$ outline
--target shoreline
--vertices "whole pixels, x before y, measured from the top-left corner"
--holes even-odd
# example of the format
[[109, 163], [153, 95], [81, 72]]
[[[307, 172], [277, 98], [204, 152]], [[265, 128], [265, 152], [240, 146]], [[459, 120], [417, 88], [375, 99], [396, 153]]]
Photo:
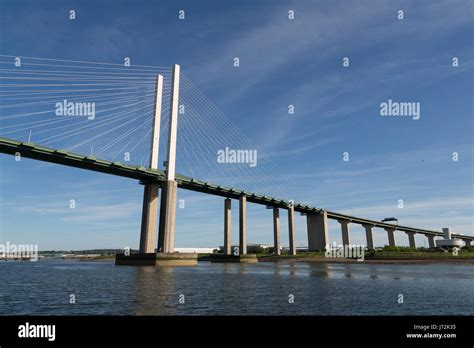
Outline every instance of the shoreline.
[[337, 263], [344, 264], [415, 264], [459, 264], [474, 265], [474, 258], [444, 259], [438, 258], [440, 259], [364, 259], [364, 261], [358, 261], [355, 259], [346, 259], [342, 258], [338, 259], [334, 258], [333, 259], [317, 257], [303, 257], [285, 258], [261, 257], [258, 262], [276, 262], [299, 263], [326, 263], [333, 264]]

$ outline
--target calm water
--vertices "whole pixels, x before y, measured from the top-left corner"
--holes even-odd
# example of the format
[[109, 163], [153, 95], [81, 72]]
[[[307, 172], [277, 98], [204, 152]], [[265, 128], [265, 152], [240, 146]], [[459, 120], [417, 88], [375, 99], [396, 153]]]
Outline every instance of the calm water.
[[[303, 314], [326, 315], [402, 315], [407, 314], [420, 315], [464, 314], [474, 316], [474, 265], [397, 265], [349, 264], [263, 263], [255, 265], [199, 263], [197, 267], [164, 268], [117, 266], [110, 262], [41, 261], [37, 262], [0, 262], [0, 314], [66, 314], [77, 315], [100, 314], [137, 315], [292, 315]], [[76, 304], [69, 304], [70, 294], [75, 294]], [[403, 294], [404, 304], [398, 304], [398, 294]], [[290, 294], [294, 295], [294, 303], [287, 302]], [[179, 295], [184, 295], [184, 304], [179, 302]]]

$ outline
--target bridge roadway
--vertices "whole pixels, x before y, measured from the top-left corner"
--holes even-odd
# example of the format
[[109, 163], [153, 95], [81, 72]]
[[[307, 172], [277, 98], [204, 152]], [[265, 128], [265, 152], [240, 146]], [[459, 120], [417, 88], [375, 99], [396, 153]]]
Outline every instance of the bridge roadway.
[[[22, 157], [84, 169], [138, 180], [143, 183], [156, 182], [160, 184], [166, 181], [165, 173], [161, 170], [156, 170], [145, 167], [130, 166], [119, 162], [113, 162], [96, 158], [92, 156], [85, 156], [62, 150], [52, 149], [29, 142], [21, 142], [6, 138], [0, 137], [0, 152], [12, 155], [18, 154]], [[286, 209], [290, 205], [289, 201], [259, 194], [213, 184], [182, 175], [176, 173], [176, 180], [179, 187], [185, 189], [228, 198], [238, 199], [243, 196], [250, 202], [267, 206]], [[303, 214], [312, 214], [325, 211], [328, 218], [360, 224], [366, 226], [423, 234], [427, 236], [443, 236], [442, 232], [391, 224], [329, 211], [305, 204], [293, 202], [294, 210]], [[452, 234], [454, 238], [473, 241], [474, 236]]]

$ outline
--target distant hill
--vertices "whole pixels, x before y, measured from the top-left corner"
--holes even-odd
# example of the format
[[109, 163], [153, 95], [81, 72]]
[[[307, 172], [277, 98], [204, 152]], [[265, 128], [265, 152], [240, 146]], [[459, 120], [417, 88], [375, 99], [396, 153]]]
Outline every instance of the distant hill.
[[[125, 251], [122, 249], [83, 249], [81, 250], [48, 250], [38, 251], [39, 255], [45, 256], [46, 255], [52, 255], [73, 254], [92, 254], [111, 255], [115, 255], [118, 253], [122, 253]], [[138, 252], [138, 250], [131, 249], [131, 252]]]

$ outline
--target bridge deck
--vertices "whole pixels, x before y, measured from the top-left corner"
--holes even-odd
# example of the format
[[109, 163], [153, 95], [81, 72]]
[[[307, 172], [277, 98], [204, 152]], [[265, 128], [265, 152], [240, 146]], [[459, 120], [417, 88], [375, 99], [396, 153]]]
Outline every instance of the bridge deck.
[[[160, 184], [166, 180], [164, 171], [143, 167], [132, 166], [121, 163], [98, 159], [92, 156], [85, 156], [62, 150], [53, 149], [26, 142], [19, 142], [15, 140], [0, 137], [0, 153], [14, 155], [18, 153], [23, 157], [99, 172], [140, 180], [142, 182], [156, 182]], [[283, 208], [288, 208], [289, 201], [245, 191], [213, 184], [182, 175], [176, 173], [176, 180], [179, 188], [225, 197], [237, 199], [242, 196], [246, 196], [248, 202], [269, 206]], [[327, 211], [328, 218], [340, 220], [347, 220], [351, 222], [381, 228], [391, 228], [401, 231], [422, 233], [426, 235], [443, 236], [442, 232], [396, 225], [334, 212]], [[324, 209], [300, 203], [294, 202], [294, 210], [304, 214], [318, 213]], [[474, 237], [456, 234], [452, 236], [465, 239], [474, 240]]]

